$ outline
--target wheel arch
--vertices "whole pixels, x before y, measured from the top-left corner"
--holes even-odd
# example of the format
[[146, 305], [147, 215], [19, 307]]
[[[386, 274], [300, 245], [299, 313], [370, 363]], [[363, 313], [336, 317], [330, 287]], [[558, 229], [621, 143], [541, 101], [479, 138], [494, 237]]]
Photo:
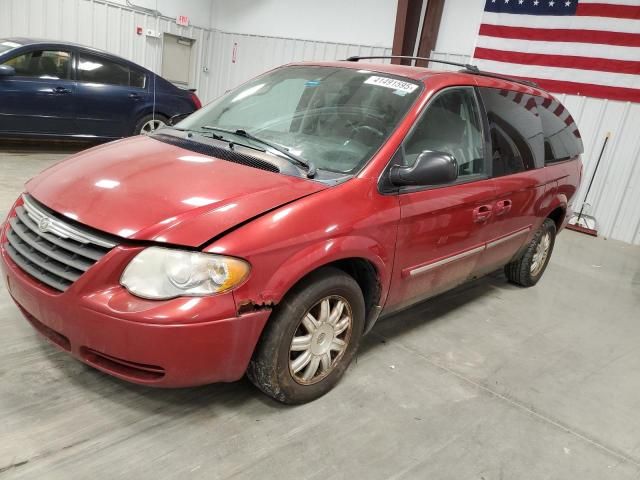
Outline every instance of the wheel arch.
[[[135, 122], [136, 124], [143, 118], [148, 115], [152, 115], [154, 111], [153, 106], [149, 105], [150, 106], [146, 106], [138, 111], [135, 117]], [[164, 112], [164, 109], [160, 110], [157, 107], [154, 114], [162, 116], [168, 119], [172, 116]]]
[[380, 304], [382, 292], [382, 287], [378, 270], [373, 262], [363, 257], [349, 257], [332, 261], [319, 266], [308, 272], [297, 281], [287, 292], [285, 296], [295, 287], [306, 280], [310, 276], [323, 269], [329, 267], [333, 267], [341, 270], [352, 277], [358, 284], [363, 294], [365, 302], [365, 314], [368, 316], [371, 311], [375, 306]]
[[266, 285], [246, 286], [235, 293], [239, 314], [261, 308], [274, 308], [297, 286], [306, 280], [309, 276], [326, 267], [338, 268], [352, 277], [358, 284], [364, 296], [366, 321], [365, 331], [369, 330], [371, 325], [376, 319], [386, 298], [391, 278], [391, 259], [382, 258], [372, 239], [351, 236], [324, 241], [298, 252], [287, 260], [288, 268], [279, 268], [270, 275]]
[[556, 226], [556, 231], [560, 231], [564, 223], [566, 215], [566, 206], [560, 205], [554, 208], [547, 216], [546, 218], [553, 220]]

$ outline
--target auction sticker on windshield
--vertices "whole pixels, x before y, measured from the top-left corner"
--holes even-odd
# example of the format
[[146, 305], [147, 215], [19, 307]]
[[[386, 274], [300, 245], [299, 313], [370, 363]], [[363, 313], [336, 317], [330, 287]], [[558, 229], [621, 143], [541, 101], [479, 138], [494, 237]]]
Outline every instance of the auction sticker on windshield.
[[371, 76], [363, 83], [380, 86], [407, 93], [411, 93], [419, 87], [417, 85], [392, 78], [376, 76]]

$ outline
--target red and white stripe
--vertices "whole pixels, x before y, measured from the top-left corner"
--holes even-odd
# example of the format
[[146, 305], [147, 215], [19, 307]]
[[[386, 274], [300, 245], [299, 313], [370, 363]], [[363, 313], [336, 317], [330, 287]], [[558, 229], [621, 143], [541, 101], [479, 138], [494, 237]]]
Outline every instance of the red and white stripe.
[[512, 76], [532, 79], [551, 92], [574, 94], [625, 101], [640, 102], [640, 0], [614, 0], [613, 4], [601, 0], [580, 0], [574, 16], [547, 16], [484, 12], [474, 54], [474, 62], [480, 69]]

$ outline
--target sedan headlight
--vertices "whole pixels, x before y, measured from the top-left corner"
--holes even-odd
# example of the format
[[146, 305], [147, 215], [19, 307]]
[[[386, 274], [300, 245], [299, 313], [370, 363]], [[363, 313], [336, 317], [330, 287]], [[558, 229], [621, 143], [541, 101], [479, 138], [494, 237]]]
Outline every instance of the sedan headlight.
[[155, 299], [167, 299], [183, 296], [202, 296], [225, 292], [239, 285], [247, 276], [250, 270], [249, 263], [239, 259], [213, 254], [156, 247], [149, 247], [138, 254], [127, 266], [121, 278], [121, 284], [131, 293], [142, 298]]

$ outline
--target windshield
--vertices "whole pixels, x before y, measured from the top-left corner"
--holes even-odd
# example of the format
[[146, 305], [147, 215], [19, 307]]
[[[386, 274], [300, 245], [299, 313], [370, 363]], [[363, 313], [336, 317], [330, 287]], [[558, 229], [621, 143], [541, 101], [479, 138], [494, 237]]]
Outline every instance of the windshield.
[[320, 169], [345, 174], [356, 173], [383, 144], [404, 116], [419, 94], [419, 84], [403, 78], [364, 70], [313, 66], [293, 66], [278, 69], [252, 80], [223, 96], [178, 124], [176, 128], [204, 132], [216, 130], [212, 127], [229, 131], [242, 130], [259, 139], [281, 146], [288, 152]]
[[8, 40], [4, 39], [0, 39], [0, 54], [2, 54], [14, 48], [20, 47], [22, 45], [15, 42]]

